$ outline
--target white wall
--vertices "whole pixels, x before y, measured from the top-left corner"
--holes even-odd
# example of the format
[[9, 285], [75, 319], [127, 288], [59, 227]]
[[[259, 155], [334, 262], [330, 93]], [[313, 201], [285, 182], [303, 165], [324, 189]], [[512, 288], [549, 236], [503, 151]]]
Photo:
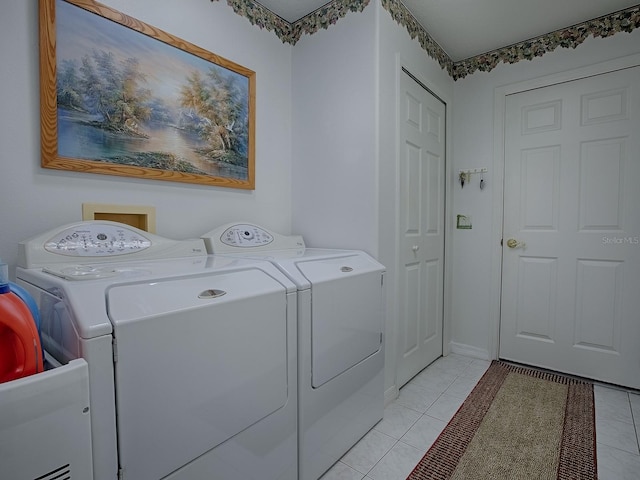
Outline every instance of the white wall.
[[575, 49], [560, 49], [532, 61], [524, 61], [511, 65], [501, 65], [489, 73], [478, 72], [454, 83], [454, 101], [453, 154], [455, 171], [466, 168], [483, 167], [489, 168], [487, 187], [482, 191], [478, 187], [479, 178], [474, 175], [473, 184], [461, 188], [457, 183], [454, 190], [453, 214], [471, 214], [473, 230], [454, 230], [453, 243], [453, 272], [452, 341], [458, 350], [489, 357], [496, 347], [496, 329], [498, 313], [495, 300], [499, 294], [499, 285], [490, 279], [492, 268], [500, 259], [500, 236], [493, 233], [501, 230], [501, 225], [492, 225], [494, 198], [500, 205], [501, 186], [496, 184], [493, 175], [501, 169], [494, 162], [493, 127], [494, 105], [494, 91], [498, 87], [578, 68], [615, 58], [640, 52], [640, 30], [636, 30], [630, 34], [620, 33], [608, 38], [590, 38]]
[[309, 246], [363, 249], [373, 255], [377, 255], [377, 175], [375, 133], [376, 94], [375, 87], [375, 9], [370, 5], [361, 13], [350, 13], [326, 30], [322, 30], [312, 35], [303, 35], [293, 49], [293, 206], [292, 229], [303, 236]]
[[253, 220], [279, 232], [290, 233], [291, 210], [291, 46], [283, 43], [272, 33], [251, 25], [248, 20], [234, 13], [225, 1], [172, 0], [101, 0], [105, 4], [244, 66], [256, 71], [256, 191], [251, 191], [62, 171], [40, 168], [39, 130], [38, 1], [5, 1], [0, 19], [0, 86], [2, 125], [0, 129], [0, 257], [14, 267], [19, 241], [54, 227], [81, 219], [82, 202], [148, 205], [156, 206], [158, 234], [177, 239], [196, 237], [220, 224], [239, 219]]

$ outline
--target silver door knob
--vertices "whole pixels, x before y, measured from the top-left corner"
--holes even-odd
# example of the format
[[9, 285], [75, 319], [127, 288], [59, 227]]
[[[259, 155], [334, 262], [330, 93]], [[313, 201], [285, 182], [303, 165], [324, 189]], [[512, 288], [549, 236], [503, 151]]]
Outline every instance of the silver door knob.
[[418, 251], [420, 247], [418, 246], [420, 245], [413, 245], [412, 248], [413, 251], [416, 252]]

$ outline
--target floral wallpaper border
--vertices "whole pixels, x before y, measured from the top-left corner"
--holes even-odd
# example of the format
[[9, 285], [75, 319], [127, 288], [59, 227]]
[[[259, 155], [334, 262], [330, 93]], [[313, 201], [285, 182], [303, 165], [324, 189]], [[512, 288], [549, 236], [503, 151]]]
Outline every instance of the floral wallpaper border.
[[640, 4], [636, 6], [562, 29], [502, 48], [459, 61], [455, 62], [451, 74], [454, 80], [460, 79], [477, 71], [483, 71], [487, 72], [495, 68], [500, 62], [512, 64], [524, 60], [531, 60], [553, 51], [558, 47], [567, 48], [575, 48], [586, 40], [589, 36], [598, 37], [608, 37], [621, 32], [629, 33], [640, 26]]
[[[400, 0], [381, 0], [382, 5], [396, 22], [405, 27], [412, 39], [417, 39], [423, 49], [446, 70], [453, 79], [457, 80], [479, 71], [487, 72], [493, 70], [500, 62], [513, 64], [522, 60], [531, 60], [559, 48], [575, 48], [589, 37], [606, 37], [622, 32], [629, 33], [640, 26], [640, 4], [626, 9], [508, 46], [455, 62], [447, 54], [428, 33]], [[361, 12], [368, 5], [370, 0], [333, 0], [317, 10], [293, 23], [288, 22], [253, 0], [227, 0], [227, 4], [233, 8], [236, 13], [246, 18], [253, 24], [273, 32], [285, 43], [295, 45], [303, 33], [312, 34], [322, 29], [326, 29], [350, 12]]]
[[455, 64], [447, 54], [433, 38], [429, 34], [400, 0], [381, 0], [382, 7], [389, 12], [394, 20], [401, 25], [404, 26], [412, 39], [417, 39], [421, 47], [425, 50], [428, 55], [439, 63], [441, 67], [447, 71], [449, 75], [456, 79], [453, 75]]
[[283, 42], [293, 45], [298, 41], [303, 33], [312, 34], [322, 29], [326, 29], [350, 12], [361, 12], [368, 5], [370, 0], [333, 0], [306, 16], [293, 23], [288, 22], [253, 0], [227, 0], [227, 4], [238, 14], [245, 17], [253, 24], [274, 32]]

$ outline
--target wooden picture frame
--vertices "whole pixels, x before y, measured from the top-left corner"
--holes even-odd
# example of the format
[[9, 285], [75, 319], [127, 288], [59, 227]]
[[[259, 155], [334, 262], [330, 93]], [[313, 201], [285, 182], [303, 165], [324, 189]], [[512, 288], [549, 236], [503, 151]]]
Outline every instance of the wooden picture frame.
[[47, 168], [245, 189], [255, 189], [255, 72], [93, 0], [39, 0], [40, 38], [41, 166]]

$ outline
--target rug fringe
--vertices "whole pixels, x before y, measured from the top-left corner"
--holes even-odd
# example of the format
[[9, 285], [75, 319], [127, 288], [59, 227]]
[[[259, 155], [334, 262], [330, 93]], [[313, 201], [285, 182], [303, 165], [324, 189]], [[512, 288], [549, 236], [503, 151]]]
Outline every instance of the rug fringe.
[[574, 377], [563, 374], [542, 369], [535, 367], [519, 365], [499, 360], [494, 360], [491, 362], [509, 370], [510, 372], [517, 373], [565, 385], [589, 385], [594, 383], [591, 381]]

